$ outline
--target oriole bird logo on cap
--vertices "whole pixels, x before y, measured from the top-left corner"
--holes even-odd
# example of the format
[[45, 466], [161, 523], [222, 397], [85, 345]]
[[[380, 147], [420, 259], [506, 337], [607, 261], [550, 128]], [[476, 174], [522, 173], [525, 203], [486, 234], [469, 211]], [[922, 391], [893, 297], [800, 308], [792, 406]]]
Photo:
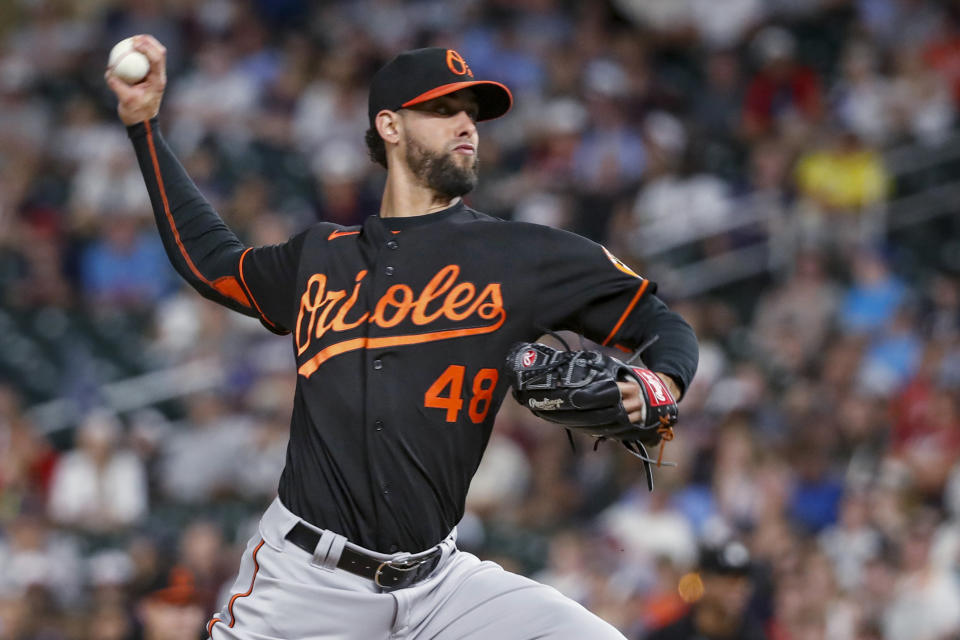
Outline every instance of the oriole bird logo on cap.
[[452, 49], [447, 49], [446, 59], [448, 68], [454, 73], [458, 75], [467, 75], [474, 78], [473, 72], [460, 54], [456, 51]]

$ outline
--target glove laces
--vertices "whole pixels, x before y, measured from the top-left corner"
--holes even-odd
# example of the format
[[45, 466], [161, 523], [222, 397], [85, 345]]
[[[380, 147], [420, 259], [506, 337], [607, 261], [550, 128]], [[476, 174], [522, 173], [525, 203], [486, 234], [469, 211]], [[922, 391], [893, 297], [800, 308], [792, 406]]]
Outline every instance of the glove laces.
[[[657, 434], [661, 437], [661, 441], [658, 455], [656, 465], [658, 468], [665, 464], [668, 466], [676, 466], [675, 463], [663, 463], [663, 455], [666, 447], [666, 443], [673, 440], [674, 436], [673, 426], [665, 426], [658, 427]], [[663, 422], [667, 419], [663, 416], [659, 419]]]

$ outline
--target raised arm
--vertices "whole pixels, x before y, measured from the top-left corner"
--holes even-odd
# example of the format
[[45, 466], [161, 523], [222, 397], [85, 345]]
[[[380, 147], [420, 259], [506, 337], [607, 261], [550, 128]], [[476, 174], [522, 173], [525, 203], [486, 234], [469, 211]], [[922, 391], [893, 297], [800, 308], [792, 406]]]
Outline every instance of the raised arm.
[[162, 137], [157, 126], [157, 117], [166, 86], [165, 49], [153, 36], [139, 35], [134, 38], [134, 48], [146, 55], [150, 63], [150, 71], [142, 82], [130, 86], [108, 71], [104, 79], [118, 97], [118, 116], [127, 127], [149, 193], [158, 229], [170, 261], [181, 276], [203, 296], [247, 315], [260, 318], [268, 328], [278, 333], [286, 333], [284, 313], [271, 313], [262, 297], [271, 293], [257, 294], [255, 282], [269, 280], [280, 290], [294, 278], [302, 240], [295, 239], [285, 245], [255, 250], [253, 255], [227, 226], [189, 177]]

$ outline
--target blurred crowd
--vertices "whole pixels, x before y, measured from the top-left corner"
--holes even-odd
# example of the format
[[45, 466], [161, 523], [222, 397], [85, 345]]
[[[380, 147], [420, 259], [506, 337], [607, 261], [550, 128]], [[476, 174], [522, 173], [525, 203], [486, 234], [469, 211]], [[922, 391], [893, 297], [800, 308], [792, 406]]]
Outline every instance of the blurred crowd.
[[[246, 244], [278, 243], [318, 219], [353, 225], [377, 211], [383, 175], [364, 152], [367, 86], [371, 73], [400, 49], [433, 45], [456, 47], [478, 75], [504, 81], [516, 95], [512, 113], [480, 128], [481, 183], [469, 204], [494, 215], [563, 227], [593, 238], [661, 285], [660, 294], [695, 327], [701, 342], [700, 372], [681, 405], [681, 422], [656, 474], [657, 490], [648, 494], [638, 462], [614, 445], [574, 442], [506, 401], [459, 526], [460, 546], [554, 586], [618, 626], [630, 639], [941, 640], [960, 637], [960, 257], [956, 215], [927, 221], [922, 242], [903, 241], [889, 227], [890, 199], [921, 191], [884, 162], [890, 149], [913, 148], [913, 158], [938, 155], [955, 133], [960, 96], [960, 2], [941, 0], [411, 0], [85, 0], [9, 0], [0, 11], [0, 640], [199, 639], [204, 623], [228, 596], [243, 545], [274, 493], [284, 458], [294, 376], [290, 345], [252, 321], [206, 302], [179, 282], [163, 254], [140, 172], [101, 76], [110, 45], [131, 34], [152, 33], [168, 48], [169, 82], [160, 124], [195, 182]], [[155, 377], [111, 394], [102, 389], [127, 377], [210, 362], [219, 374], [191, 394], [136, 402], [158, 388]], [[757, 245], [763, 250], [760, 270], [739, 272], [721, 260]], [[57, 422], [42, 410], [66, 398], [71, 409]], [[949, 171], [927, 177], [933, 188], [953, 180]]]

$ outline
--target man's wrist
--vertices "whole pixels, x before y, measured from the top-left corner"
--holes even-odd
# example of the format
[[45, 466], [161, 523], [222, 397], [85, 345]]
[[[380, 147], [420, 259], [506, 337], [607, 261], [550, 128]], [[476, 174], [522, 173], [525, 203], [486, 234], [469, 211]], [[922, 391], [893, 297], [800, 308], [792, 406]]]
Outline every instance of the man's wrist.
[[151, 129], [156, 130], [158, 123], [158, 116], [155, 115], [148, 120], [141, 121], [130, 125], [126, 125], [126, 128], [129, 138], [133, 139], [146, 136], [147, 130], [146, 122], [149, 122]]
[[664, 382], [674, 399], [675, 400], [679, 400], [682, 394], [679, 386], [675, 379], [668, 374], [659, 372], [655, 372], [658, 377]]

